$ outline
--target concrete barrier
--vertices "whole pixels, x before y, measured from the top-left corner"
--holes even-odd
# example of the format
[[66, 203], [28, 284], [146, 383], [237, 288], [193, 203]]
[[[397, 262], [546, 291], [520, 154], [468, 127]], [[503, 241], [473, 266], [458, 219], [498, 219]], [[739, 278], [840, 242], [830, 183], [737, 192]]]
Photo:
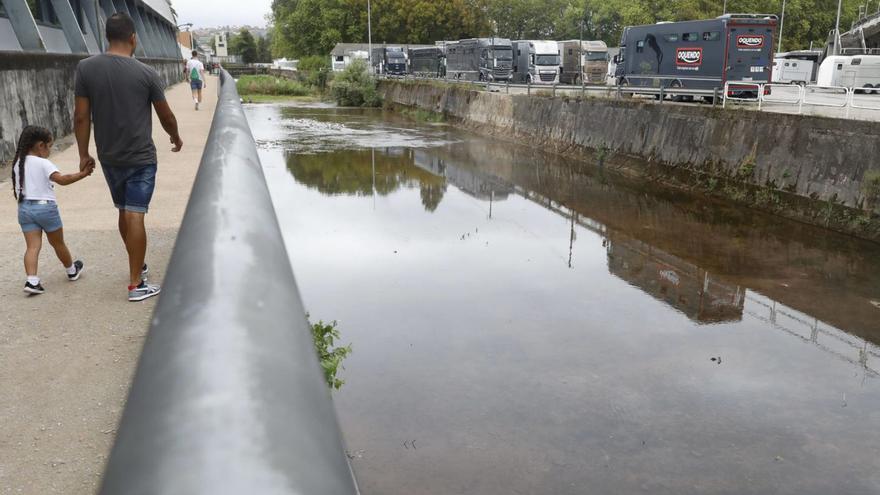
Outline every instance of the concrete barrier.
[[807, 116], [763, 113], [688, 105], [654, 105], [632, 100], [554, 98], [484, 92], [438, 82], [382, 81], [379, 88], [387, 104], [414, 107], [440, 113], [464, 126], [551, 151], [595, 160], [622, 174], [642, 177], [673, 187], [694, 188], [788, 217], [880, 242], [880, 157], [875, 136], [880, 135], [880, 123]]
[[[77, 63], [86, 56], [82, 55], [26, 53], [22, 52], [0, 52], [0, 164], [5, 165], [12, 159], [15, 149], [15, 143], [24, 125], [40, 125], [50, 129], [57, 138], [73, 133], [74, 76]], [[181, 61], [170, 59], [141, 59], [156, 69], [168, 85], [178, 82], [184, 77]]]

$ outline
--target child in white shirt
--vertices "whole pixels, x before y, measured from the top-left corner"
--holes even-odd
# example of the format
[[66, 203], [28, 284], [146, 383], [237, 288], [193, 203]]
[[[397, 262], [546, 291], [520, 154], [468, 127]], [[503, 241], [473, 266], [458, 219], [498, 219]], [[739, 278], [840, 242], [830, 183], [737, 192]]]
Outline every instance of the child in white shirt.
[[18, 220], [25, 238], [27, 246], [24, 261], [27, 278], [24, 291], [30, 294], [41, 294], [45, 291], [37, 274], [39, 256], [42, 245], [42, 232], [46, 232], [47, 239], [65, 268], [70, 281], [75, 281], [79, 279], [84, 267], [83, 262], [79, 260], [74, 261], [64, 241], [62, 224], [56, 200], [53, 182], [62, 185], [69, 185], [86, 177], [94, 171], [94, 165], [77, 173], [63, 175], [49, 159], [53, 138], [51, 132], [45, 128], [27, 125], [20, 136], [12, 168], [12, 181], [14, 197], [18, 200]]

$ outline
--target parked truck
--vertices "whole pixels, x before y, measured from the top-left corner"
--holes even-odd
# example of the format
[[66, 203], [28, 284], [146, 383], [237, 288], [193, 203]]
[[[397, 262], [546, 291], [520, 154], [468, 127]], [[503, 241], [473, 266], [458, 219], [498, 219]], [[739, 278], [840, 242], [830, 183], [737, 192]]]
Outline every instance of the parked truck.
[[513, 50], [513, 68], [512, 81], [518, 83], [545, 84], [557, 84], [559, 80], [560, 65], [559, 48], [555, 41], [520, 40], [512, 42]]
[[481, 81], [507, 81], [511, 79], [513, 59], [511, 40], [502, 38], [477, 38], [452, 42], [446, 45], [447, 79]]
[[817, 76], [817, 85], [822, 86], [832, 86], [853, 89], [858, 93], [877, 94], [876, 88], [880, 89], [880, 54], [880, 50], [868, 49], [863, 51], [865, 55], [832, 55], [825, 58], [820, 65]]
[[[774, 38], [777, 22], [776, 15], [744, 14], [726, 14], [715, 19], [664, 23], [625, 27], [622, 35], [619, 54], [616, 59], [617, 66], [616, 77], [619, 85], [624, 86], [701, 89], [723, 88], [727, 82], [745, 82], [742, 86], [730, 85], [730, 92], [738, 96], [758, 95], [756, 87], [750, 85], [771, 82]], [[687, 95], [675, 98], [690, 99]]]
[[772, 74], [772, 82], [783, 84], [794, 84], [805, 85], [816, 82], [819, 65], [819, 61], [822, 55], [822, 51], [810, 50], [801, 50], [789, 52], [777, 53], [774, 58]]
[[409, 69], [409, 73], [416, 76], [425, 77], [441, 78], [445, 77], [446, 67], [446, 63], [445, 46], [434, 46], [432, 47], [426, 47], [410, 48], [408, 52]]
[[605, 84], [609, 58], [607, 45], [603, 41], [597, 40], [585, 41], [579, 40], [558, 41], [558, 47], [561, 56], [560, 71], [561, 69], [560, 80], [563, 84], [579, 84], [583, 82], [589, 84]]
[[377, 47], [373, 48], [372, 59], [374, 70], [377, 74], [396, 75], [405, 75], [407, 72], [407, 66], [406, 53], [402, 47], [396, 46], [386, 46], [384, 47]]

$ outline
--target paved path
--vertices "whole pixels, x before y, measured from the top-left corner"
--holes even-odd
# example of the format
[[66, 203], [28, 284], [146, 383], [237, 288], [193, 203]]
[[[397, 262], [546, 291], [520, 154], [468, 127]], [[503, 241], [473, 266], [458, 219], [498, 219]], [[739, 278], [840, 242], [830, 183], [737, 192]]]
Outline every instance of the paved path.
[[[24, 241], [17, 223], [16, 208], [8, 178], [0, 184], [0, 330], [0, 493], [50, 494], [94, 494], [100, 480], [156, 299], [137, 304], [127, 302], [127, 256], [116, 229], [117, 214], [100, 170], [89, 178], [67, 187], [56, 186], [67, 242], [74, 256], [83, 259], [86, 269], [79, 282], [70, 283], [46, 241], [40, 259], [40, 273], [48, 293], [28, 298], [22, 291]], [[177, 116], [184, 145], [182, 152], [172, 155], [168, 139], [154, 115], [154, 138], [160, 155], [157, 187], [148, 218], [150, 281], [162, 281], [210, 127], [216, 101], [216, 79], [210, 79], [201, 111], [194, 111], [188, 86], [180, 83], [168, 90], [168, 99]], [[79, 167], [75, 145], [50, 157], [66, 173]], [[4, 167], [3, 178], [10, 172]]]

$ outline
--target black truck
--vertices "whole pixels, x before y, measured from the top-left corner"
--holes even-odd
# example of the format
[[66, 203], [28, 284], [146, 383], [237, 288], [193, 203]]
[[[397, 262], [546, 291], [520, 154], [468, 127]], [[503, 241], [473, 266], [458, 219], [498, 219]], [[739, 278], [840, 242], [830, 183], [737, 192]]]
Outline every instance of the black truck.
[[[619, 55], [615, 57], [617, 84], [623, 86], [704, 89], [723, 88], [726, 82], [770, 83], [773, 63], [773, 42], [778, 18], [774, 15], [738, 14], [726, 14], [715, 19], [664, 23], [625, 27], [622, 35]], [[731, 84], [729, 89], [733, 96], [757, 96], [757, 87], [746, 84], [739, 86]]]
[[394, 75], [406, 75], [407, 71], [407, 66], [406, 53], [402, 47], [396, 46], [388, 46], [386, 47], [377, 47], [373, 48], [372, 59], [375, 72], [379, 74]]
[[446, 61], [445, 46], [434, 46], [432, 47], [423, 47], [409, 48], [408, 52], [409, 64], [409, 73], [416, 76], [427, 77], [441, 78], [445, 77], [446, 67]]
[[512, 44], [509, 39], [499, 38], [479, 38], [475, 39], [466, 39], [446, 44], [446, 59], [447, 63], [446, 74], [447, 79], [479, 81], [505, 81], [510, 80], [512, 74], [513, 58]]

